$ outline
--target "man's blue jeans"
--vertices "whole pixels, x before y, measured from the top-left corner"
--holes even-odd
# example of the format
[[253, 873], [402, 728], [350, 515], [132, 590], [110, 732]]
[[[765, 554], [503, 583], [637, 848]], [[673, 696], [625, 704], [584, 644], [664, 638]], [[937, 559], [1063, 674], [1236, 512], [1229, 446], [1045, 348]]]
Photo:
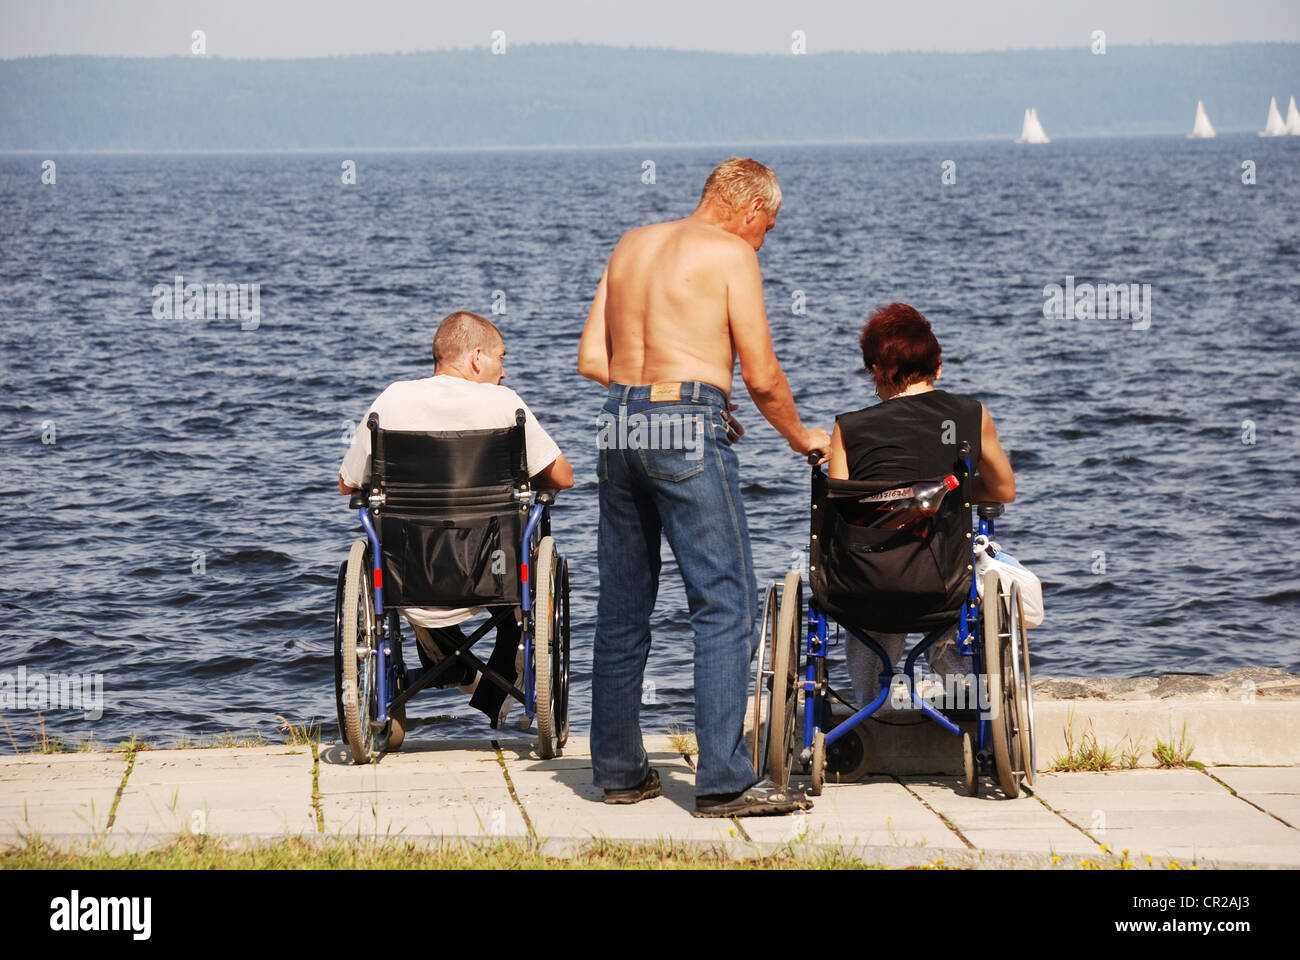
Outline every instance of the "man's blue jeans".
[[661, 534], [666, 534], [684, 580], [694, 640], [695, 729], [699, 748], [696, 795], [741, 792], [758, 780], [742, 735], [755, 637], [756, 587], [749, 536], [740, 493], [738, 459], [727, 440], [727, 397], [716, 386], [688, 381], [679, 387], [653, 387], [612, 384], [598, 423], [600, 518], [598, 540], [600, 587], [593, 660], [591, 744], [595, 786], [620, 790], [638, 785], [649, 771], [639, 721], [645, 667], [650, 648], [650, 622], [659, 582]]

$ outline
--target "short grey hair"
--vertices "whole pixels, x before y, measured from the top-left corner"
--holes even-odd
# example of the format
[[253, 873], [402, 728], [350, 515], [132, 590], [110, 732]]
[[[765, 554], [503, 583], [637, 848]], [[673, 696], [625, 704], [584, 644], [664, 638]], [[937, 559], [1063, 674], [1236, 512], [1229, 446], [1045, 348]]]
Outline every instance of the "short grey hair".
[[503, 338], [498, 328], [490, 320], [469, 311], [456, 311], [444, 318], [436, 331], [432, 346], [432, 353], [435, 364], [455, 362], [476, 348], [490, 349], [499, 341], [503, 342]]
[[782, 192], [774, 172], [766, 166], [750, 158], [732, 157], [715, 167], [709, 176], [701, 194], [701, 204], [714, 197], [732, 210], [737, 211], [756, 196], [763, 198], [765, 211], [773, 215], [778, 212], [782, 202]]

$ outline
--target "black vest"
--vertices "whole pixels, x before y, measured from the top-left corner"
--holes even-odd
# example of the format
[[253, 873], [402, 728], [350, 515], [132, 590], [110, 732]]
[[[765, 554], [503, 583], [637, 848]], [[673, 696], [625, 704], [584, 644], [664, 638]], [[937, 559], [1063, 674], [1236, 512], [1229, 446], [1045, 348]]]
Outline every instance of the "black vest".
[[897, 397], [837, 418], [846, 452], [850, 480], [878, 483], [884, 486], [908, 483], [917, 479], [939, 477], [951, 472], [963, 441], [971, 444], [970, 467], [975, 468], [979, 461], [982, 418], [981, 404], [977, 401], [935, 389], [925, 393]]
[[896, 534], [854, 525], [849, 518], [858, 495], [954, 474], [966, 481], [959, 459], [962, 441], [969, 443], [971, 468], [980, 460], [981, 403], [938, 390], [897, 398], [837, 418], [847, 456], [850, 481], [831, 481], [818, 471], [814, 473], [810, 584], [821, 608], [844, 624], [871, 631], [892, 632], [927, 631], [953, 622], [960, 614], [971, 584], [971, 509], [964, 504], [969, 482], [946, 496], [938, 514], [917, 530]]

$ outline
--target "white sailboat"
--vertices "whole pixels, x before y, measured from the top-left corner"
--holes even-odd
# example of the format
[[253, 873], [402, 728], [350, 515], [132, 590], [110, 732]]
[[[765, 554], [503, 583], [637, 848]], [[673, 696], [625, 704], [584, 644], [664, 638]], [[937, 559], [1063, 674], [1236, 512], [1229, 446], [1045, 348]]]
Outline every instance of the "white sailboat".
[[1039, 119], [1036, 109], [1035, 107], [1026, 108], [1021, 134], [1015, 142], [1019, 144], [1027, 143], [1032, 144], [1044, 144], [1050, 142]]
[[1282, 136], [1286, 135], [1287, 130], [1277, 105], [1276, 97], [1271, 97], [1266, 128], [1258, 134], [1267, 137]]
[[1296, 99], [1293, 95], [1290, 100], [1286, 122], [1286, 131], [1288, 135], [1300, 135], [1300, 110], [1297, 109]]
[[1198, 100], [1193, 130], [1188, 136], [1192, 138], [1215, 138], [1216, 134], [1206, 112], [1202, 101]]

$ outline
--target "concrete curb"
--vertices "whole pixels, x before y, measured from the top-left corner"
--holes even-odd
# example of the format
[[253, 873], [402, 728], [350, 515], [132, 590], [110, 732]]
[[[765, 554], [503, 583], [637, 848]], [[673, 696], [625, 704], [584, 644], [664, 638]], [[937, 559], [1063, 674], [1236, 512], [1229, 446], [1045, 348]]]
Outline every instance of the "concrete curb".
[[[1154, 768], [1158, 765], [1152, 754], [1158, 740], [1177, 745], [1182, 737], [1193, 748], [1189, 759], [1208, 764], [1283, 766], [1300, 764], [1300, 701], [1258, 701], [1247, 704], [1228, 702], [1167, 700], [1153, 701], [1119, 701], [1035, 700], [1037, 770], [1049, 770], [1055, 758], [1067, 754], [1067, 731], [1071, 731], [1076, 751], [1085, 734], [1113, 752], [1119, 764], [1122, 752], [1133, 751], [1139, 755], [1138, 767]], [[898, 775], [940, 774], [954, 776], [961, 774], [961, 754], [958, 739], [927, 720], [919, 722], [917, 711], [895, 711], [870, 718], [859, 727], [869, 751], [869, 770]], [[958, 724], [975, 735], [975, 723], [971, 721]]]

